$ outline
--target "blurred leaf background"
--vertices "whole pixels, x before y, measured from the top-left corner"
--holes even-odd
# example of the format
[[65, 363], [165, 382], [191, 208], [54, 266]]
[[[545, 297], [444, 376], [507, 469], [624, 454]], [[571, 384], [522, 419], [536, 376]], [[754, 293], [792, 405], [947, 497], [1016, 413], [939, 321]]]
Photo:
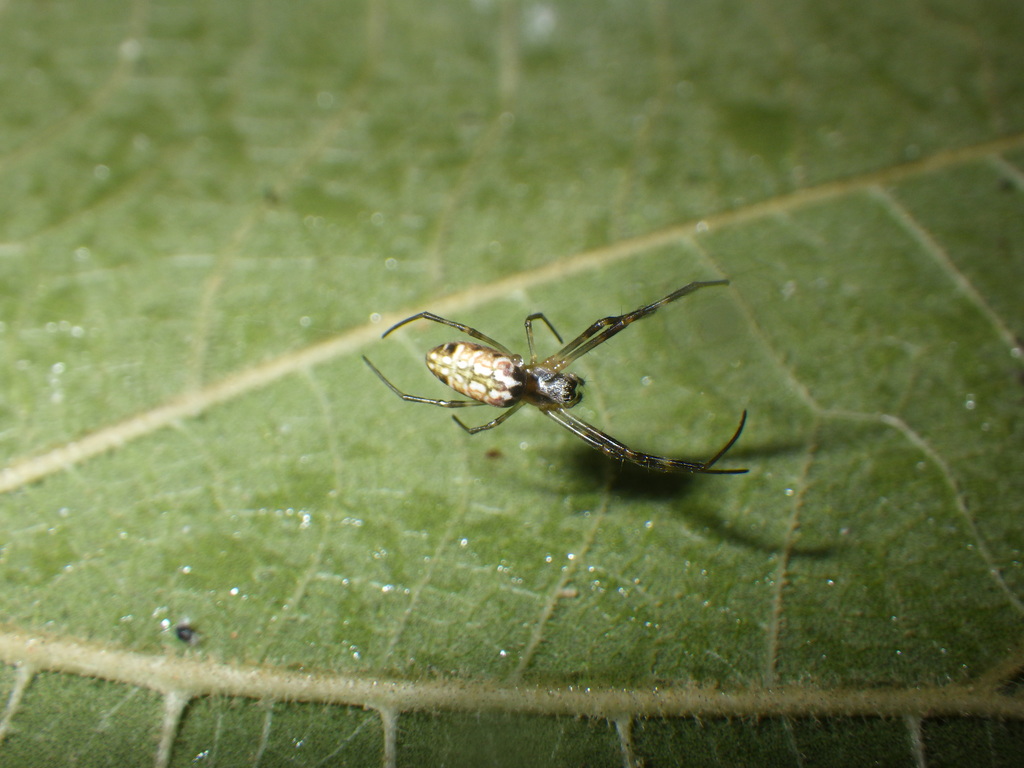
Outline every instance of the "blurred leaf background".
[[[1024, 748], [1022, 463], [1024, 224], [1024, 8], [1017, 2], [860, 3], [841, 10], [815, 3], [629, 2], [98, 2], [9, 3], [0, 7], [0, 360], [0, 564], [1, 764], [689, 765], [1012, 764]], [[666, 477], [615, 466], [533, 411], [470, 439], [441, 410], [399, 401], [362, 364], [365, 353], [402, 389], [433, 398], [447, 395], [422, 366], [422, 352], [453, 334], [424, 322], [379, 341], [389, 324], [424, 308], [452, 317], [525, 352], [522, 318], [542, 310], [565, 338], [695, 280], [724, 278], [732, 285], [699, 292], [637, 324], [577, 364], [589, 387], [580, 414], [638, 449], [699, 460], [714, 454], [749, 408], [747, 431], [722, 464], [752, 469], [734, 477]], [[368, 680], [402, 688], [401, 698], [344, 693]], [[200, 633], [194, 646], [175, 636], [182, 622]], [[303, 680], [323, 685], [305, 696], [288, 687]], [[542, 355], [557, 343], [541, 328]], [[480, 424], [494, 413], [461, 412]]]

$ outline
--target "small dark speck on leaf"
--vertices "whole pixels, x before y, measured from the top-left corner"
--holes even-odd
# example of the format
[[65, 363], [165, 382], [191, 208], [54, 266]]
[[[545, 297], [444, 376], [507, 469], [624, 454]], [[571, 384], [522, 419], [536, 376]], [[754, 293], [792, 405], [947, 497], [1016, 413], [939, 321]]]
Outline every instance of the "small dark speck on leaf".
[[189, 645], [196, 645], [199, 641], [199, 634], [189, 621], [186, 620], [178, 623], [175, 627], [175, 636], [181, 641]]

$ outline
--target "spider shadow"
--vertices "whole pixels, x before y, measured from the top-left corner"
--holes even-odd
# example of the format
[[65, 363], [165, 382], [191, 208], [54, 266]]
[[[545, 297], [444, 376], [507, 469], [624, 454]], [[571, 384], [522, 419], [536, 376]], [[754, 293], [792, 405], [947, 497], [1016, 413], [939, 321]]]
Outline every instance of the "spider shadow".
[[704, 530], [708, 535], [733, 545], [769, 553], [777, 551], [777, 545], [737, 530], [715, 509], [703, 504], [686, 503], [687, 497], [698, 487], [698, 483], [708, 481], [697, 474], [659, 472], [628, 463], [615, 462], [594, 451], [577, 451], [573, 457], [574, 467], [580, 475], [589, 477], [596, 487], [608, 483], [611, 474], [611, 493], [622, 498], [654, 502], [664, 507], [670, 516], [685, 520], [687, 525]]
[[[567, 460], [576, 476], [593, 488], [604, 487], [610, 481], [610, 492], [622, 498], [665, 503], [666, 511], [725, 543], [770, 555], [777, 554], [783, 547], [782, 542], [739, 529], [728, 519], [722, 516], [717, 508], [702, 504], [685, 504], [687, 496], [703, 482], [735, 482], [744, 475], [703, 476], [699, 474], [657, 472], [633, 464], [616, 462], [593, 450], [579, 448]], [[792, 551], [792, 556], [822, 559], [833, 557], [841, 547], [834, 545], [811, 547], [798, 545]], [[768, 448], [768, 453], [786, 453], [799, 447], [780, 445]], [[732, 459], [762, 451], [747, 449], [729, 453]], [[745, 466], [741, 460], [737, 466]]]

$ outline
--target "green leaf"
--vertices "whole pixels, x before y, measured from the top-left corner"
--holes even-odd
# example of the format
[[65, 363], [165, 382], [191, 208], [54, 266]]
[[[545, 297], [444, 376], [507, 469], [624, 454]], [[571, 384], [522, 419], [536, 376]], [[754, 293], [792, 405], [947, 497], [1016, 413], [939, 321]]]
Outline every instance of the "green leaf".
[[[1024, 747], [1024, 459], [1024, 310], [1024, 12], [1020, 3], [862, 3], [844, 14], [820, 4], [630, 3], [124, 3], [109, 1], [3, 7], [0, 256], [0, 661], [0, 762], [4, 765], [674, 765], [1013, 764]], [[460, 334], [422, 321], [380, 340], [389, 325], [424, 309], [468, 324], [525, 354], [522, 318], [540, 310], [567, 340], [595, 321], [653, 302], [692, 280], [731, 279], [662, 308], [575, 363], [588, 392], [576, 413], [638, 450], [702, 461], [716, 453], [748, 409], [747, 429], [719, 466], [750, 468], [749, 475], [680, 477], [615, 465], [530, 407], [495, 429], [470, 438], [441, 409], [400, 401], [360, 361], [364, 354], [400, 389], [429, 398], [450, 397], [422, 365], [423, 352]], [[542, 323], [535, 328], [542, 357], [559, 347]], [[487, 408], [457, 411], [472, 426], [496, 415]]]

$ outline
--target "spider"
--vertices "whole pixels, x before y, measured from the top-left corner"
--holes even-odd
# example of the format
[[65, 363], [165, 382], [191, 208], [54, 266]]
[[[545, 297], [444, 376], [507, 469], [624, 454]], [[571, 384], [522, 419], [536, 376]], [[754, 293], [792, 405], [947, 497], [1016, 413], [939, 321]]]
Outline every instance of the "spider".
[[581, 401], [584, 379], [565, 370], [574, 362], [636, 321], [652, 314], [665, 305], [704, 287], [728, 285], [728, 279], [690, 283], [660, 300], [623, 315], [606, 317], [597, 321], [550, 357], [538, 362], [533, 339], [533, 321], [542, 321], [562, 344], [561, 337], [543, 313], [530, 314], [524, 322], [530, 356], [529, 363], [492, 338], [473, 328], [429, 312], [420, 312], [397, 323], [383, 334], [382, 339], [406, 324], [422, 319], [448, 326], [484, 343], [449, 342], [430, 350], [426, 356], [426, 366], [440, 381], [471, 400], [441, 400], [407, 394], [396, 387], [364, 355], [363, 360], [388, 388], [404, 400], [447, 408], [458, 408], [488, 405], [508, 409], [492, 420], [479, 426], [470, 427], [453, 415], [453, 419], [470, 435], [499, 426], [525, 404], [534, 405], [545, 415], [609, 457], [658, 471], [721, 474], [745, 474], [748, 469], [722, 469], [712, 468], [736, 442], [744, 427], [747, 415], [744, 409], [739, 425], [730, 439], [712, 458], [705, 462], [669, 458], [638, 452], [572, 414], [569, 410]]

